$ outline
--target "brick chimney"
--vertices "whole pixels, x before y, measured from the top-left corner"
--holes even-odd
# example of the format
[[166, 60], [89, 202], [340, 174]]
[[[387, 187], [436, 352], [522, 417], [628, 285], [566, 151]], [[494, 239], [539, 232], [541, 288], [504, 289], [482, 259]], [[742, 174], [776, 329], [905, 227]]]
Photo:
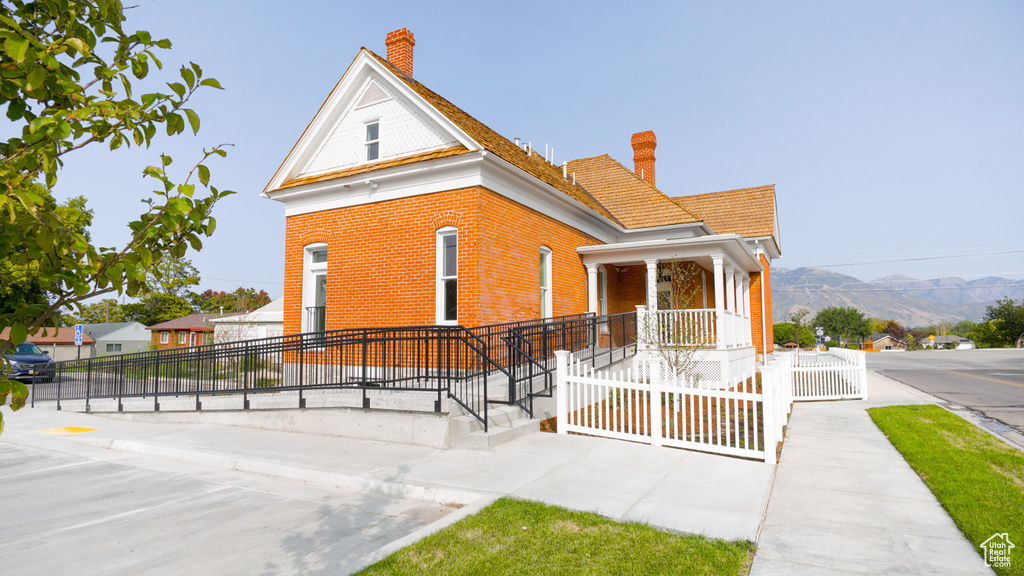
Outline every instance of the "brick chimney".
[[386, 38], [387, 56], [387, 60], [394, 65], [408, 76], [413, 77], [413, 53], [415, 42], [413, 34], [405, 27], [387, 34]]
[[650, 184], [651, 186], [655, 186], [655, 156], [654, 151], [657, 143], [655, 135], [653, 131], [647, 131], [643, 132], [632, 134], [631, 142], [634, 152], [635, 173]]

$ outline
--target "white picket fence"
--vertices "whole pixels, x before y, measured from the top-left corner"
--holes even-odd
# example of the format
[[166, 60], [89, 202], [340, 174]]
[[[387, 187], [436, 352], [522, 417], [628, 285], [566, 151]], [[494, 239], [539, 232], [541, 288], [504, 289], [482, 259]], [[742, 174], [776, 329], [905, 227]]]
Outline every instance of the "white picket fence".
[[834, 348], [821, 352], [807, 352], [799, 351], [788, 354], [777, 355], [778, 369], [788, 373], [787, 377], [791, 382], [793, 400], [798, 401], [856, 399], [864, 399], [868, 398], [866, 370], [866, 352]]
[[569, 352], [560, 351], [556, 353], [558, 384], [556, 389], [558, 428], [560, 435], [572, 432], [757, 459], [773, 465], [776, 461], [776, 447], [790, 411], [791, 399], [780, 378], [759, 386], [754, 369], [730, 379], [736, 384], [716, 388], [675, 373], [663, 366], [661, 370], [651, 370], [641, 378], [631, 369], [612, 372], [596, 371], [584, 363], [575, 360]]

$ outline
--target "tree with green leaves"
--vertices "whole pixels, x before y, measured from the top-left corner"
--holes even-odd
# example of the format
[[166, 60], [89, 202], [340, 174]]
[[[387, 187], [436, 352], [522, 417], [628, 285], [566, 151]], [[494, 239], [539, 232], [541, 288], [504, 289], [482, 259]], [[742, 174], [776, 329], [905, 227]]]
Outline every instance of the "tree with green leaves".
[[207, 290], [197, 296], [196, 301], [197, 306], [201, 312], [250, 312], [271, 303], [271, 299], [268, 293], [264, 290], [257, 291], [253, 288], [238, 287], [234, 292]]
[[[142, 196], [143, 212], [128, 224], [130, 239], [121, 247], [94, 247], [87, 235], [63, 219], [33, 184], [52, 189], [58, 180], [60, 168], [73, 152], [89, 147], [149, 146], [160, 129], [170, 136], [200, 129], [199, 114], [186, 106], [197, 90], [221, 88], [214, 78], [205, 78], [199, 65], [182, 66], [163, 91], [136, 94], [132, 85], [163, 69], [156, 52], [172, 47], [168, 39], [155, 39], [147, 31], [126, 31], [124, 6], [117, 0], [9, 0], [0, 5], [0, 102], [15, 136], [0, 143], [0, 261], [9, 261], [14, 267], [0, 270], [0, 287], [28, 278], [47, 288], [47, 301], [28, 302], [14, 310], [0, 313], [0, 329], [10, 327], [9, 338], [0, 340], [0, 355], [43, 327], [57, 325], [56, 312], [102, 294], [144, 295], [150, 288], [146, 273], [165, 259], [183, 257], [189, 247], [198, 250], [217, 225], [210, 212], [217, 201], [232, 192], [211, 186], [207, 159], [226, 154], [221, 146], [204, 151], [198, 162], [180, 173], [171, 172], [172, 158], [162, 154], [158, 163], [141, 171], [156, 187]], [[28, 392], [24, 385], [7, 379], [8, 366], [0, 377], [0, 402], [16, 410], [23, 406]]]
[[845, 347], [846, 343], [857, 337], [863, 338], [869, 336], [871, 327], [869, 319], [865, 318], [862, 312], [852, 307], [833, 307], [820, 310], [813, 320], [814, 325], [822, 327], [826, 334], [839, 337], [841, 347]]
[[[46, 303], [49, 297], [47, 291], [35, 274], [39, 265], [37, 261], [29, 261], [23, 264], [17, 263], [8, 257], [0, 259], [0, 276], [6, 280], [0, 287], [0, 314], [12, 313], [28, 305], [41, 305]], [[89, 240], [88, 227], [92, 222], [93, 212], [86, 208], [86, 199], [81, 196], [73, 197], [62, 203], [58, 204], [48, 189], [38, 184], [32, 183], [28, 185], [32, 192], [39, 195], [43, 201], [44, 210], [54, 213], [64, 226], [80, 234]], [[32, 217], [22, 205], [12, 205], [15, 218], [28, 219]]]
[[981, 345], [987, 347], [1005, 347], [1024, 346], [1024, 300], [1019, 305], [1012, 298], [1004, 298], [987, 307], [982, 323], [977, 325], [974, 332], [977, 342]]
[[106, 298], [97, 302], [86, 304], [81, 304], [76, 313], [62, 315], [61, 322], [62, 326], [72, 326], [76, 324], [116, 323], [128, 321], [125, 311], [115, 298]]

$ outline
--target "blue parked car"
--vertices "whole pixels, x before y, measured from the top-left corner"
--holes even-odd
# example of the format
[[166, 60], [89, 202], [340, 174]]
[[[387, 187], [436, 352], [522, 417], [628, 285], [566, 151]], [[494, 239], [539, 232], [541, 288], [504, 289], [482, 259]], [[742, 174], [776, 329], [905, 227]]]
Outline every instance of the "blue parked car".
[[33, 343], [26, 342], [13, 347], [4, 357], [12, 364], [8, 379], [32, 382], [49, 382], [53, 380], [56, 371], [55, 362], [49, 355]]

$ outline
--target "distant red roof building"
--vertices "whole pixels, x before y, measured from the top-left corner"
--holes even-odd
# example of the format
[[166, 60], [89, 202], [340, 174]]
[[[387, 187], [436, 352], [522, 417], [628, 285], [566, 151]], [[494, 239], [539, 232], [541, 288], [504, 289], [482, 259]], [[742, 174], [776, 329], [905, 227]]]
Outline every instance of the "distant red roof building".
[[[38, 330], [35, 334], [30, 334], [26, 341], [39, 345], [75, 345], [75, 331], [74, 327], [66, 327], [54, 328], [53, 327]], [[83, 334], [82, 345], [89, 345], [93, 344], [94, 340], [86, 334]], [[10, 329], [5, 327], [0, 334], [0, 338], [6, 339], [9, 337]]]
[[204, 313], [188, 315], [146, 328], [152, 332], [152, 340], [155, 347], [160, 348], [171, 348], [193, 346], [212, 343], [214, 327], [208, 320], [216, 318], [235, 316], [242, 313], [230, 313], [226, 314], [212, 313]]

